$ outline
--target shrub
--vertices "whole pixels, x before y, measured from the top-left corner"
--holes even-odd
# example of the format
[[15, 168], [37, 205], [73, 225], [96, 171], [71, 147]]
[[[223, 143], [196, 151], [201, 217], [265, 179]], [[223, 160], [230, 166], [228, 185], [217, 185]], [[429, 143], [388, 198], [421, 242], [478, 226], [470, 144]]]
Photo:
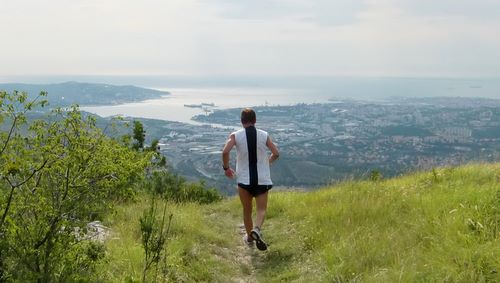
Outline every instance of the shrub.
[[[157, 214], [157, 206], [154, 195], [150, 203], [150, 207], [144, 211], [142, 216], [140, 219], [140, 225], [142, 244], [144, 251], [144, 262], [142, 278], [142, 282], [147, 282], [148, 275], [154, 279], [149, 281], [157, 282], [159, 276], [164, 279], [167, 273], [166, 264], [167, 255], [166, 252], [166, 245], [173, 215], [172, 213], [168, 217], [168, 224], [167, 221], [167, 205], [165, 202], [161, 220]], [[161, 274], [158, 274], [160, 262], [164, 263]], [[152, 274], [151, 270], [154, 266], [154, 273]]]
[[[78, 238], [75, 232], [76, 227], [82, 229], [97, 215], [103, 216], [109, 209], [113, 200], [127, 197], [135, 183], [143, 177], [145, 168], [150, 162], [146, 154], [141, 154], [122, 145], [106, 136], [97, 128], [93, 117], [83, 115], [76, 106], [66, 109], [56, 109], [44, 120], [27, 121], [26, 114], [38, 105], [37, 99], [28, 102], [26, 93], [12, 93], [0, 92], [0, 127], [7, 127], [9, 132], [0, 132], [0, 281], [76, 281], [80, 278], [88, 278], [96, 265], [102, 258], [102, 246]], [[38, 104], [44, 105], [43, 101]]]
[[144, 182], [144, 186], [146, 190], [154, 195], [161, 196], [162, 198], [176, 202], [196, 202], [202, 204], [206, 204], [218, 201], [222, 199], [222, 197], [216, 189], [207, 187], [207, 186], [203, 181], [197, 182], [188, 182], [181, 176], [162, 170], [164, 171], [154, 171]]

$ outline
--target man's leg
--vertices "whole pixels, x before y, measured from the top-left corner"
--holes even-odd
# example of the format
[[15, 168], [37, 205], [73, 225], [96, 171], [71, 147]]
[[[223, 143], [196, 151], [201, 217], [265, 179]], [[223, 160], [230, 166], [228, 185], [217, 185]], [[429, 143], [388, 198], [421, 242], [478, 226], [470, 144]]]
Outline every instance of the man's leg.
[[256, 221], [256, 225], [254, 229], [252, 229], [251, 234], [252, 238], [256, 241], [256, 245], [258, 249], [262, 251], [267, 250], [267, 244], [263, 241], [262, 236], [260, 229], [262, 226], [265, 218], [267, 206], [268, 193], [266, 192], [256, 196], [256, 208], [257, 212]]
[[266, 214], [268, 198], [268, 192], [266, 192], [256, 196], [256, 227], [261, 228], [264, 222]]
[[243, 217], [245, 228], [246, 231], [249, 239], [252, 239], [250, 234], [253, 227], [252, 214], [252, 195], [246, 190], [240, 187], [238, 187], [239, 194], [240, 200], [242, 204], [243, 210]]

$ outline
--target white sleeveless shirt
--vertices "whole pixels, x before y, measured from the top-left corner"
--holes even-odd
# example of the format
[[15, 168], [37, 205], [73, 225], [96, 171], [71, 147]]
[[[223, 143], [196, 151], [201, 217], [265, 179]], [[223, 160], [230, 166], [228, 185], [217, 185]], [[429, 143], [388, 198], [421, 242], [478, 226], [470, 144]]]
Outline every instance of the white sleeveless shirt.
[[[245, 128], [244, 128], [232, 133], [235, 137], [235, 145], [237, 150], [236, 165], [237, 182], [246, 185], [250, 185], [250, 179], [249, 156], [246, 132]], [[257, 156], [258, 185], [272, 185], [270, 173], [269, 158], [267, 151], [268, 149], [266, 143], [267, 143], [268, 133], [260, 129], [256, 129], [257, 142], [257, 146], [256, 150]]]

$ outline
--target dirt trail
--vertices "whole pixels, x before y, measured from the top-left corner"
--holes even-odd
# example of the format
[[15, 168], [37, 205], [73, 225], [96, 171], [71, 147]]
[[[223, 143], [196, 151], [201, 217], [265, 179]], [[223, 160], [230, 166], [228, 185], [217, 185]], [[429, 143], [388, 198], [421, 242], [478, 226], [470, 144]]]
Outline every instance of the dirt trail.
[[254, 265], [254, 261], [257, 257], [256, 252], [258, 251], [254, 246], [253, 248], [246, 246], [243, 241], [243, 237], [246, 232], [243, 224], [238, 224], [236, 228], [237, 233], [233, 233], [236, 235], [235, 237], [239, 242], [236, 249], [233, 254], [235, 262], [237, 262], [240, 267], [242, 277], [234, 278], [233, 282], [244, 283], [251, 283], [258, 282], [255, 275], [256, 271]]
[[213, 246], [214, 253], [219, 260], [229, 263], [235, 272], [233, 276], [229, 280], [223, 279], [227, 281], [239, 283], [251, 283], [260, 282], [257, 278], [259, 270], [265, 262], [266, 252], [259, 251], [255, 246], [251, 247], [247, 246], [243, 241], [243, 237], [246, 233], [243, 223], [238, 224], [242, 218], [226, 213], [213, 212], [208, 215], [208, 223], [213, 223], [213, 227], [217, 227], [219, 234], [230, 236], [230, 244], [226, 246]]

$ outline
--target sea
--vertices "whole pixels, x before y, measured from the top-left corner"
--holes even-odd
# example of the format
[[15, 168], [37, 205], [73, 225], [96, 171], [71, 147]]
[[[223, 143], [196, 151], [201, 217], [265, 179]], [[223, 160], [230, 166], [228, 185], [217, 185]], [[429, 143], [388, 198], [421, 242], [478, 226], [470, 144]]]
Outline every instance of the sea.
[[203, 125], [191, 119], [197, 115], [206, 115], [219, 109], [240, 108], [262, 106], [277, 106], [294, 105], [304, 103], [326, 103], [331, 102], [332, 96], [327, 93], [321, 94], [314, 94], [305, 90], [272, 88], [247, 88], [154, 88], [159, 90], [168, 91], [169, 95], [156, 99], [147, 100], [140, 102], [108, 106], [102, 106], [82, 107], [82, 110], [96, 114], [103, 117], [118, 115], [132, 117], [137, 117], [181, 122], [196, 125]]

